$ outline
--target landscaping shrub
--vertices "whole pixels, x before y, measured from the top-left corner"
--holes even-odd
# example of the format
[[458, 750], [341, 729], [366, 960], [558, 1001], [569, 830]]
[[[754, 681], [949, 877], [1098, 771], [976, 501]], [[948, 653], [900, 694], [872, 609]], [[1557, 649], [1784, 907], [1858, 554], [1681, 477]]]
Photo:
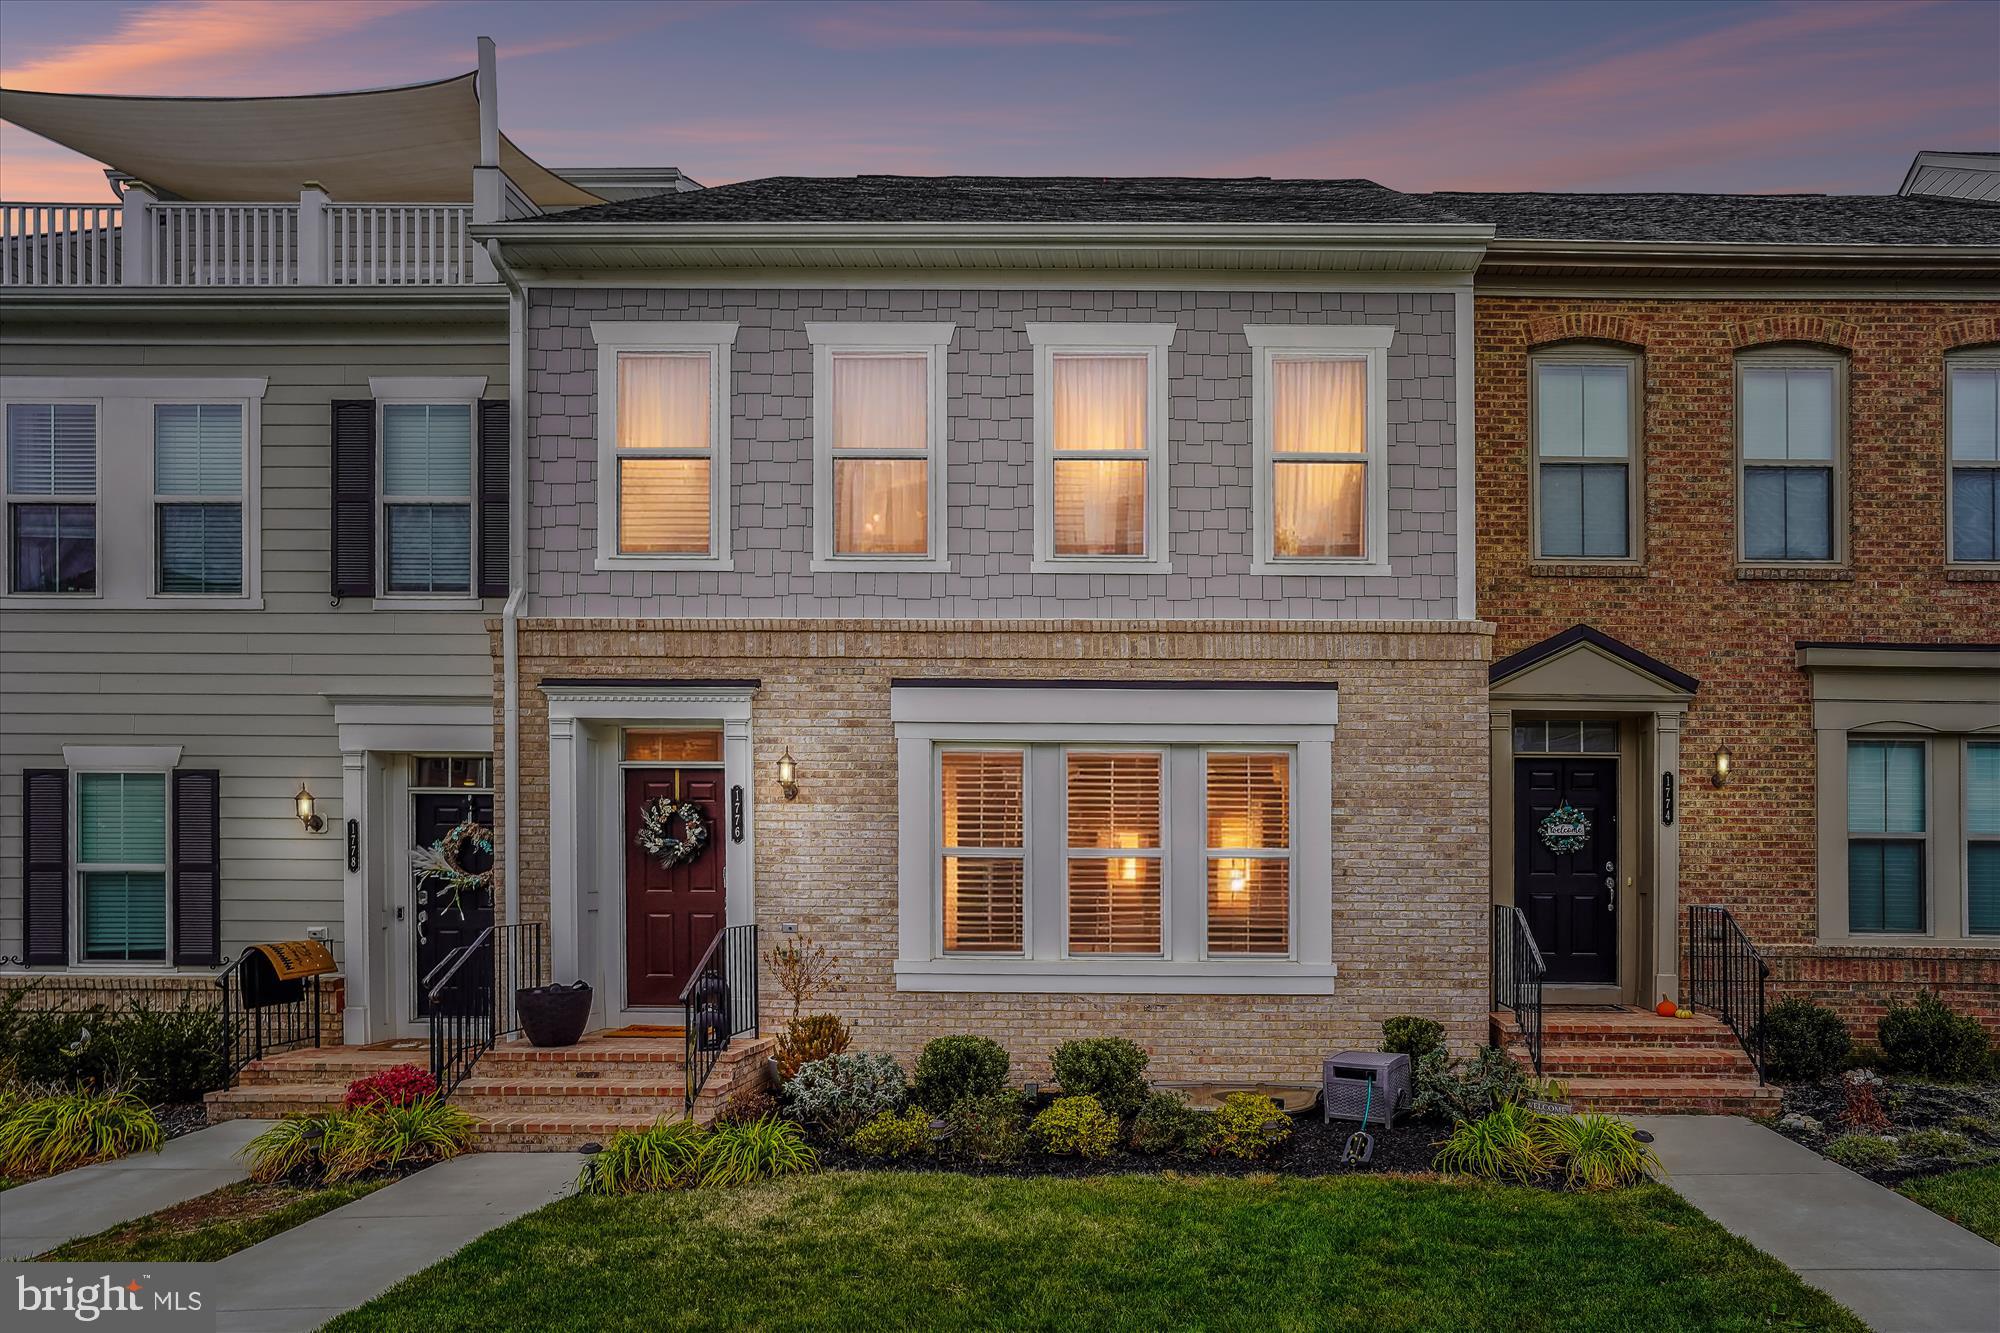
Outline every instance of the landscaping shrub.
[[478, 1121], [460, 1108], [431, 1096], [403, 1107], [379, 1101], [355, 1109], [312, 1117], [289, 1117], [256, 1137], [243, 1150], [253, 1180], [263, 1183], [286, 1181], [297, 1184], [332, 1183], [449, 1159], [471, 1148]]
[[345, 1117], [336, 1114], [317, 1116], [296, 1115], [286, 1117], [252, 1139], [240, 1152], [249, 1165], [250, 1178], [261, 1185], [281, 1182], [306, 1183], [320, 1177], [321, 1145], [326, 1136]]
[[190, 1103], [225, 1084], [221, 1012], [182, 996], [174, 1008], [157, 1008], [149, 999], [133, 999], [117, 1012], [97, 1004], [78, 1009], [30, 1009], [25, 1004], [34, 987], [13, 990], [0, 999], [0, 1069], [20, 1082], [64, 1088], [119, 1087], [152, 1104]]
[[1955, 1159], [1967, 1155], [1971, 1150], [1972, 1144], [1963, 1134], [1941, 1128], [1925, 1128], [1902, 1135], [1896, 1145], [1900, 1156], [1939, 1159]]
[[1879, 1169], [1893, 1165], [1899, 1156], [1899, 1150], [1894, 1143], [1875, 1136], [1862, 1134], [1846, 1134], [1832, 1140], [1825, 1149], [1825, 1155], [1833, 1161], [1856, 1170]]
[[661, 1120], [641, 1130], [618, 1131], [598, 1152], [586, 1158], [577, 1186], [582, 1194], [606, 1196], [682, 1188], [693, 1179], [706, 1131], [689, 1120]]
[[917, 1059], [913, 1094], [916, 1102], [934, 1113], [945, 1113], [961, 1100], [986, 1098], [999, 1094], [1006, 1085], [1010, 1061], [1006, 1050], [990, 1039], [976, 1036], [945, 1036], [926, 1043]]
[[1994, 1122], [1981, 1116], [1964, 1114], [1952, 1117], [1948, 1122], [1948, 1128], [1955, 1132], [1972, 1137], [1990, 1137], [1996, 1134]]
[[1851, 1048], [1849, 1054], [1843, 1063], [1844, 1069], [1873, 1069], [1885, 1067], [1884, 1055], [1879, 1046], [1865, 1043], [1856, 1043]]
[[806, 1064], [844, 1053], [853, 1040], [851, 1030], [838, 1016], [830, 1014], [812, 1014], [791, 1020], [777, 1039], [775, 1054], [780, 1078], [788, 1081]]
[[775, 945], [768, 956], [770, 972], [779, 990], [788, 999], [790, 1007], [788, 1018], [795, 1021], [800, 1018], [806, 1005], [836, 984], [840, 979], [836, 962], [825, 945], [800, 937], [792, 937]]
[[927, 1153], [933, 1144], [934, 1134], [930, 1115], [919, 1107], [912, 1106], [900, 1115], [886, 1110], [855, 1131], [849, 1140], [849, 1147], [864, 1156], [887, 1160], [895, 1160]]
[[121, 1091], [79, 1090], [18, 1101], [0, 1123], [0, 1175], [51, 1174], [84, 1164], [158, 1149], [162, 1141], [162, 1129], [150, 1109], [140, 1099]]
[[702, 1186], [731, 1186], [814, 1169], [818, 1159], [796, 1124], [774, 1117], [748, 1123], [716, 1126], [701, 1143], [695, 1168], [695, 1182]]
[[881, 1112], [897, 1110], [904, 1100], [906, 1085], [904, 1073], [893, 1058], [883, 1054], [840, 1054], [806, 1064], [784, 1085], [784, 1102], [791, 1117], [833, 1138], [843, 1138]]
[[1147, 1098], [1149, 1089], [1144, 1073], [1149, 1061], [1148, 1053], [1124, 1037], [1074, 1039], [1060, 1044], [1052, 1056], [1052, 1071], [1066, 1096], [1093, 1096], [1104, 1110], [1121, 1119], [1135, 1115]]
[[949, 1160], [968, 1165], [1001, 1165], [1018, 1161], [1025, 1155], [1027, 1144], [1022, 1099], [1017, 1095], [1003, 1091], [980, 1097], [961, 1098], [945, 1112], [946, 1134], [939, 1146], [940, 1154]]
[[1880, 1080], [1861, 1071], [1851, 1071], [1843, 1077], [1843, 1092], [1844, 1104], [1839, 1120], [1848, 1133], [1879, 1134], [1888, 1130], [1889, 1121], [1878, 1095]]
[[1149, 1096], [1134, 1119], [1129, 1140], [1134, 1151], [1151, 1155], [1194, 1157], [1205, 1153], [1215, 1119], [1211, 1113], [1195, 1108], [1182, 1094], [1167, 1092], [1157, 1092]]
[[1602, 1189], [1638, 1183], [1659, 1169], [1657, 1157], [1648, 1145], [1638, 1140], [1634, 1126], [1613, 1116], [1598, 1114], [1544, 1117], [1539, 1124], [1540, 1140], [1552, 1159], [1561, 1161], [1566, 1183], [1575, 1188]]
[[1033, 1118], [1029, 1131], [1037, 1147], [1047, 1155], [1098, 1158], [1110, 1156], [1119, 1136], [1119, 1121], [1091, 1095], [1062, 1096]]
[[1991, 1043], [1980, 1023], [1972, 1017], [1955, 1014], [1931, 992], [1920, 992], [1913, 1005], [1893, 1007], [1881, 1020], [1877, 1030], [1887, 1069], [1931, 1078], [1954, 1081], [1970, 1079], [1985, 1073], [1991, 1062]]
[[1545, 1118], [1514, 1102], [1505, 1102], [1477, 1120], [1459, 1120], [1433, 1160], [1438, 1170], [1486, 1179], [1528, 1182], [1550, 1170], [1553, 1162]]
[[1441, 1048], [1429, 1052], [1416, 1062], [1413, 1074], [1412, 1112], [1419, 1118], [1444, 1123], [1480, 1120], [1504, 1103], [1518, 1100], [1528, 1092], [1529, 1077], [1505, 1051], [1489, 1046], [1479, 1048], [1471, 1060], [1460, 1066]]
[[746, 1123], [779, 1113], [779, 1099], [764, 1080], [759, 1080], [733, 1089], [715, 1117], [717, 1123]]
[[1225, 1096], [1219, 1109], [1214, 1113], [1208, 1149], [1212, 1155], [1248, 1160], [1259, 1160], [1269, 1155], [1287, 1142], [1293, 1133], [1290, 1120], [1270, 1096], [1238, 1091]]
[[437, 1094], [436, 1080], [429, 1072], [413, 1064], [404, 1064], [351, 1082], [347, 1087], [343, 1105], [350, 1110], [380, 1103], [400, 1108]]
[[1808, 1000], [1796, 997], [1782, 1001], [1766, 1013], [1761, 1029], [1767, 1076], [1781, 1083], [1816, 1082], [1841, 1070], [1853, 1046], [1847, 1029], [1834, 1010]]
[[1380, 1048], [1385, 1053], [1401, 1053], [1409, 1056], [1413, 1065], [1430, 1052], [1444, 1049], [1444, 1030], [1440, 1024], [1430, 1019], [1408, 1015], [1392, 1017], [1382, 1023], [1383, 1041]]

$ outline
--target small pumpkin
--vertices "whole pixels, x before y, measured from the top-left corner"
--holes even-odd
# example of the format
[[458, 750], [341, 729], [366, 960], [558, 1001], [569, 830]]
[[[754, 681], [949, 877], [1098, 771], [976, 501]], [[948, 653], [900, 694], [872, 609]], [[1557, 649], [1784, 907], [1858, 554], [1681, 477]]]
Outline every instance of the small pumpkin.
[[1686, 1008], [1682, 1008], [1677, 1011], [1675, 1016], [1680, 1019], [1692, 1019], [1697, 1016], [1693, 1010]]
[[1670, 1018], [1675, 1017], [1680, 1012], [1676, 1003], [1672, 1000], [1663, 996], [1655, 1007], [1655, 1011], [1658, 1016]]

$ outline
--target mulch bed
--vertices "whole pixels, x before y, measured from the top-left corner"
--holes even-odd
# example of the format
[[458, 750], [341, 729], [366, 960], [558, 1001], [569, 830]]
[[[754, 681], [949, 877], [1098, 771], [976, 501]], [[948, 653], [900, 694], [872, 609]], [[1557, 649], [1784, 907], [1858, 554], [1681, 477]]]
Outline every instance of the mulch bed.
[[152, 1108], [161, 1126], [164, 1140], [172, 1140], [205, 1127], [207, 1123], [205, 1104], [199, 1102], [163, 1105]]
[[[1948, 1129], [1965, 1135], [1973, 1152], [1963, 1157], [1902, 1159], [1883, 1167], [1849, 1167], [1868, 1178], [1888, 1186], [2000, 1158], [2000, 1081], [1946, 1084], [1886, 1074], [1876, 1094], [1890, 1124], [1887, 1133], [1898, 1136], [1922, 1129]], [[1847, 1105], [1846, 1087], [1839, 1076], [1816, 1083], [1787, 1086], [1784, 1090], [1783, 1115], [1771, 1125], [1779, 1133], [1821, 1154], [1830, 1142], [1850, 1130], [1843, 1122]], [[1806, 1117], [1820, 1125], [1818, 1131], [1793, 1119], [1794, 1115]], [[1984, 1121], [1985, 1131], [1968, 1128], [1967, 1121]]]

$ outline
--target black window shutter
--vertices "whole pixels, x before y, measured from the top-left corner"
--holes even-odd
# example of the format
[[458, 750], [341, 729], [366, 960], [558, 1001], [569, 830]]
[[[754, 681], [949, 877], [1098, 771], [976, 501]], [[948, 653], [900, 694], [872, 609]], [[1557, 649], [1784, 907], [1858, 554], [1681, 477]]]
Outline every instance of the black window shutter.
[[67, 964], [68, 850], [67, 827], [68, 774], [64, 769], [31, 769], [24, 771], [24, 962], [30, 966], [61, 966]]
[[375, 446], [376, 417], [374, 400], [333, 400], [332, 427], [331, 591], [334, 598], [374, 596], [375, 586], [375, 531], [376, 513]]
[[480, 598], [505, 597], [509, 592], [509, 507], [510, 409], [508, 399], [484, 399], [479, 402], [478, 463], [478, 519], [479, 545], [477, 579]]
[[173, 964], [214, 966], [220, 963], [220, 774], [214, 769], [177, 769], [173, 774], [172, 830], [173, 850]]

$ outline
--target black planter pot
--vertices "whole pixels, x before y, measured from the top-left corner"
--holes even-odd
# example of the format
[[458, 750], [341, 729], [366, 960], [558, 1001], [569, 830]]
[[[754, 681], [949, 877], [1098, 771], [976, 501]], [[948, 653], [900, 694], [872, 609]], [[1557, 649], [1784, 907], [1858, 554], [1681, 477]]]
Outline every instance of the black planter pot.
[[534, 1047], [564, 1047], [576, 1044], [587, 1023], [593, 999], [592, 987], [580, 981], [571, 986], [555, 985], [518, 989], [516, 999], [524, 1034]]

